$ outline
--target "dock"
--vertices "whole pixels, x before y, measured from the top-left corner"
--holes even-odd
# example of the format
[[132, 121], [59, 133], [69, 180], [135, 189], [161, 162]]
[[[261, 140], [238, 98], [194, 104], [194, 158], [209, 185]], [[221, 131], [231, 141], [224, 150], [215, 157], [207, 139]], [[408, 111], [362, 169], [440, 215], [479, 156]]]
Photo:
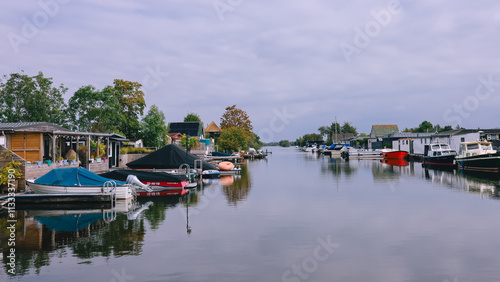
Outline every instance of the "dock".
[[[28, 206], [35, 208], [59, 207], [63, 206], [68, 207], [72, 206], [82, 208], [82, 207], [108, 206], [112, 206], [113, 198], [111, 194], [39, 194], [26, 194], [20, 193], [13, 196], [16, 208], [20, 206]], [[11, 202], [10, 197], [6, 196], [2, 196], [0, 199], [0, 207], [6, 207], [7, 203]]]

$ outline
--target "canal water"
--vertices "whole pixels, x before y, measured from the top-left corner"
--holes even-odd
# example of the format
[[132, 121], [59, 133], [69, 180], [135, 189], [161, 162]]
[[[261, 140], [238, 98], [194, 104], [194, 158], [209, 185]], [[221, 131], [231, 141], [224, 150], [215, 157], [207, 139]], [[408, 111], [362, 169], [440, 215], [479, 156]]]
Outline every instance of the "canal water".
[[437, 281], [500, 281], [500, 224], [499, 177], [488, 175], [465, 175], [461, 172], [426, 169], [419, 163], [410, 163], [405, 166], [387, 164], [377, 160], [336, 160], [291, 148], [270, 147], [272, 154], [265, 160], [248, 161], [240, 176], [204, 181], [202, 186], [186, 197], [140, 199], [137, 204], [124, 202], [114, 210], [33, 210], [17, 212], [16, 241], [16, 275], [9, 275], [7, 213], [0, 214], [2, 257], [0, 281], [76, 281], [330, 281]]

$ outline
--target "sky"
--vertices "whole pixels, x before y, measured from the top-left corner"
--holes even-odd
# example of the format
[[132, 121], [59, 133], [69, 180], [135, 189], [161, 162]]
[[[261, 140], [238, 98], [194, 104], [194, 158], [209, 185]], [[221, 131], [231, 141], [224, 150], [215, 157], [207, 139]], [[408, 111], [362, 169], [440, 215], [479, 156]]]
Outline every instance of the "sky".
[[317, 133], [320, 126], [329, 125], [336, 120], [340, 123], [349, 122], [360, 132], [369, 133], [373, 124], [397, 124], [400, 130], [418, 126], [424, 119], [434, 124], [460, 126], [467, 128], [500, 128], [498, 109], [500, 104], [500, 2], [492, 0], [478, 2], [459, 0], [373, 0], [347, 1], [325, 0], [296, 1], [274, 0], [176, 0], [162, 1], [41, 0], [37, 1], [3, 1], [0, 5], [0, 76], [23, 71], [30, 76], [41, 72], [57, 85], [63, 84], [69, 89], [65, 96], [66, 101], [82, 86], [91, 85], [100, 90], [118, 78], [142, 83], [148, 107], [155, 104], [165, 113], [167, 123], [181, 121], [189, 113], [197, 113], [207, 126], [212, 120], [219, 124], [226, 107], [234, 105], [248, 113], [257, 134], [265, 141], [294, 140], [305, 134]]

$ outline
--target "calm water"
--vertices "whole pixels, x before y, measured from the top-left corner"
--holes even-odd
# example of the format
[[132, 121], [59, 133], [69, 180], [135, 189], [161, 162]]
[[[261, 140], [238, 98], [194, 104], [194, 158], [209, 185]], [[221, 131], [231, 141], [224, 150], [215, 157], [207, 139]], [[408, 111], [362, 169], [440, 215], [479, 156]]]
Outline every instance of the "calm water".
[[405, 166], [393, 166], [374, 160], [335, 161], [291, 148], [267, 148], [274, 152], [267, 160], [250, 161], [239, 177], [208, 181], [194, 193], [182, 198], [141, 199], [134, 211], [127, 214], [125, 204], [115, 213], [108, 211], [32, 211], [18, 212], [19, 223], [16, 235], [17, 276], [7, 275], [6, 214], [0, 214], [3, 265], [0, 269], [0, 282], [8, 277], [21, 281], [322, 281], [500, 281], [500, 203], [499, 198], [500, 178], [481, 175], [466, 175], [452, 171], [426, 170], [418, 162]]

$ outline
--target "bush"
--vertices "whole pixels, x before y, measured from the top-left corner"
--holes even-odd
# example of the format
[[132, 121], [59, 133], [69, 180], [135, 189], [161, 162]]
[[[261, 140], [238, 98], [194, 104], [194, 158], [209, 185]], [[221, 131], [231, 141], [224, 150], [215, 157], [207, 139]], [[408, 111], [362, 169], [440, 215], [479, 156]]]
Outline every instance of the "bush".
[[140, 147], [142, 148], [128, 147], [124, 147], [120, 149], [120, 153], [123, 154], [147, 154], [152, 152], [152, 150], [146, 148]]

